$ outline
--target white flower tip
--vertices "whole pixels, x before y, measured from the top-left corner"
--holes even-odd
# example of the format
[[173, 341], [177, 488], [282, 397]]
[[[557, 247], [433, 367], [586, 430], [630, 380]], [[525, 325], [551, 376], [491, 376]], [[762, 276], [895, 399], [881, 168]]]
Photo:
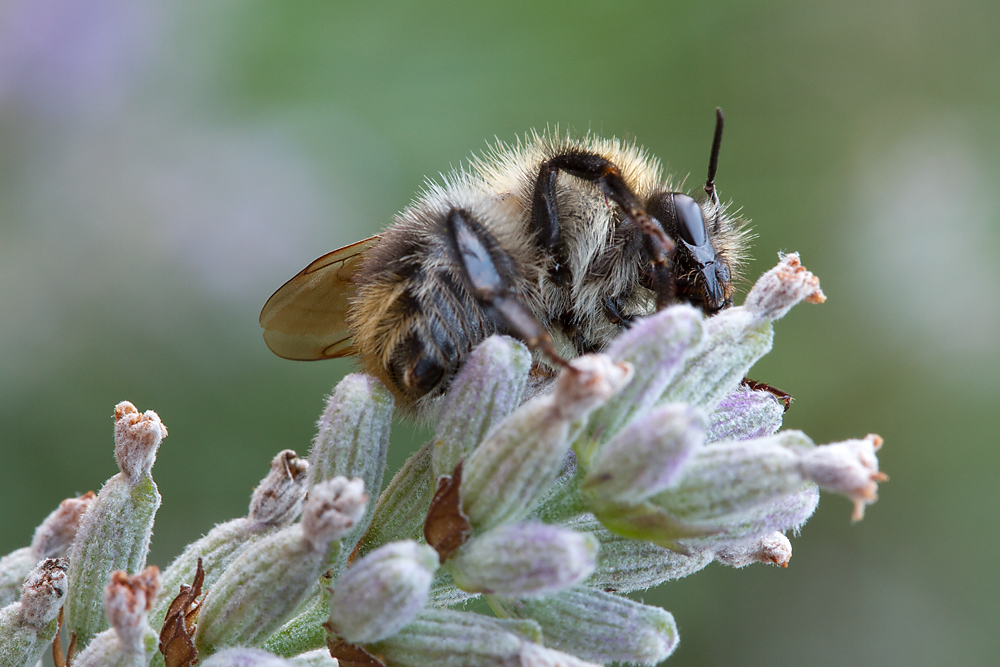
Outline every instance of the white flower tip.
[[326, 550], [331, 543], [346, 534], [363, 517], [369, 498], [364, 489], [364, 481], [360, 478], [347, 479], [339, 476], [315, 485], [310, 490], [303, 509], [302, 524], [304, 535], [315, 550]]
[[78, 497], [64, 499], [58, 508], [50, 514], [36, 530], [32, 542], [32, 547], [38, 559], [51, 558], [63, 556], [71, 545], [76, 534], [80, 519], [96, 497], [95, 492], [91, 491]]
[[787, 537], [781, 531], [775, 531], [758, 539], [730, 545], [716, 552], [715, 559], [728, 566], [736, 568], [742, 568], [755, 563], [760, 563], [777, 565], [783, 568], [787, 567], [792, 553], [792, 546]]
[[67, 578], [68, 562], [64, 559], [49, 558], [43, 561], [29, 574], [22, 585], [20, 602], [22, 619], [30, 626], [40, 628], [52, 621], [58, 615], [67, 591]]
[[790, 540], [782, 533], [777, 531], [762, 538], [758, 552], [760, 562], [768, 563], [777, 565], [783, 568], [787, 567], [792, 554], [792, 546]]
[[143, 632], [146, 627], [147, 615], [160, 588], [161, 581], [159, 569], [155, 566], [150, 566], [133, 576], [121, 570], [112, 572], [110, 582], [105, 590], [104, 603], [107, 617], [123, 646], [128, 646], [131, 652], [141, 652]]
[[875, 452], [883, 445], [883, 439], [875, 434], [870, 434], [862, 439], [835, 443], [815, 448], [804, 454], [801, 463], [806, 476], [823, 488], [844, 495], [854, 503], [851, 521], [860, 521], [864, 516], [865, 506], [874, 503], [877, 499], [878, 483], [888, 481], [888, 476], [878, 469], [879, 464]]
[[605, 354], [590, 354], [573, 359], [568, 367], [561, 372], [557, 380], [555, 395], [556, 410], [566, 419], [574, 419], [582, 416], [608, 399], [628, 383], [633, 373], [632, 365], [626, 362], [615, 362]]
[[167, 429], [155, 412], [149, 409], [141, 415], [132, 403], [124, 401], [116, 405], [114, 412], [115, 424], [114, 434], [115, 438], [115, 455], [121, 470], [135, 483], [144, 473], [148, 474], [155, 460], [156, 451], [163, 438], [167, 436]]
[[822, 303], [827, 299], [820, 286], [818, 278], [801, 264], [798, 253], [790, 253], [780, 257], [779, 264], [767, 272], [755, 283], [744, 303], [744, 307], [765, 320], [775, 320], [784, 316], [792, 306], [804, 300], [810, 303]]
[[293, 520], [300, 510], [302, 501], [305, 495], [306, 475], [309, 465], [307, 461], [300, 459], [293, 450], [288, 449], [278, 453], [271, 462], [269, 473], [254, 490], [250, 505], [249, 518], [267, 525], [275, 525]]

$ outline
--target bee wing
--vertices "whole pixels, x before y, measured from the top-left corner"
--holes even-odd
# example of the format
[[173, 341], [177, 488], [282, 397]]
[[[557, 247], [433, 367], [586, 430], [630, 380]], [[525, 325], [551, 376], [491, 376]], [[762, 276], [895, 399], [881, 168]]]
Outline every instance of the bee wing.
[[353, 280], [365, 252], [381, 240], [381, 236], [374, 236], [331, 252], [315, 260], [276, 291], [264, 305], [259, 320], [267, 347], [280, 357], [296, 360], [313, 360], [344, 357], [355, 353], [346, 323], [346, 316], [358, 288]]

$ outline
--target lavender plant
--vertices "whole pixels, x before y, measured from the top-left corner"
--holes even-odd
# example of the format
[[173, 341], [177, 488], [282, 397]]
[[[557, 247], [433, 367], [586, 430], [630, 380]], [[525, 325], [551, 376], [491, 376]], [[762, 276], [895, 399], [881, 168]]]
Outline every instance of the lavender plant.
[[[816, 509], [820, 488], [849, 497], [859, 520], [885, 476], [877, 470], [878, 435], [818, 446], [800, 431], [779, 431], [784, 407], [775, 395], [742, 383], [748, 368], [772, 347], [772, 323], [798, 302], [824, 300], [817, 279], [789, 254], [755, 284], [744, 304], [708, 318], [689, 306], [674, 306], [635, 324], [602, 354], [579, 357], [545, 390], [524, 402], [532, 358], [521, 342], [494, 336], [476, 348], [439, 406], [435, 435], [383, 486], [392, 396], [371, 377], [350, 374], [332, 392], [307, 464], [290, 451], [280, 452], [254, 496], [249, 516], [223, 524], [189, 546], [163, 574], [142, 570], [158, 497], [150, 472], [157, 445], [166, 432], [155, 413], [140, 414], [127, 402], [116, 408], [116, 450], [122, 470], [88, 506], [69, 552], [70, 563], [46, 561], [28, 577], [20, 600], [0, 610], [0, 665], [32, 665], [53, 636], [58, 600], [67, 589], [68, 627], [76, 636], [79, 664], [246, 666], [361, 664], [395, 666], [656, 664], [671, 655], [679, 641], [672, 614], [624, 595], [692, 574], [713, 562], [739, 568], [753, 563], [788, 564], [793, 535]], [[23, 554], [0, 561], [0, 581], [24, 571]], [[463, 603], [482, 597], [494, 614], [469, 611]], [[162, 652], [150, 651], [154, 629]]]

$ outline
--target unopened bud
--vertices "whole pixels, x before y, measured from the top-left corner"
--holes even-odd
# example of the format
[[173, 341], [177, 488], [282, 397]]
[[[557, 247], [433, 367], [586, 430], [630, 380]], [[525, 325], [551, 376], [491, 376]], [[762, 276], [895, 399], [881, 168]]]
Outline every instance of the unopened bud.
[[655, 665], [666, 659], [678, 645], [678, 632], [672, 614], [662, 609], [588, 587], [579, 586], [541, 599], [491, 599], [491, 604], [512, 618], [533, 619], [539, 623], [547, 646], [602, 664], [611, 662], [646, 665]]
[[199, 654], [207, 655], [224, 646], [259, 646], [298, 609], [314, 589], [317, 580], [328, 566], [340, 545], [339, 539], [363, 513], [367, 498], [361, 480], [348, 480], [339, 477], [323, 482], [312, 488], [304, 506], [301, 521], [257, 542], [243, 552], [225, 571], [207, 595], [200, 613], [194, 641]]
[[135, 574], [144, 568], [155, 515], [160, 503], [160, 496], [150, 473], [157, 447], [167, 431], [153, 411], [140, 414], [132, 404], [126, 401], [118, 404], [115, 409], [115, 454], [122, 471], [107, 481], [80, 520], [76, 537], [70, 550], [69, 588], [65, 605], [67, 630], [76, 633], [79, 647], [85, 647], [96, 634], [109, 626], [101, 600], [111, 572], [117, 570]]
[[483, 529], [524, 518], [549, 488], [561, 470], [570, 446], [569, 438], [571, 426], [628, 382], [631, 372], [630, 366], [614, 363], [604, 355], [588, 355], [571, 361], [572, 367], [561, 372], [553, 393], [530, 400], [500, 423], [472, 454], [464, 468], [461, 489], [464, 510], [474, 527]]
[[590, 454], [633, 419], [647, 412], [659, 401], [665, 390], [685, 367], [685, 362], [699, 347], [703, 334], [703, 314], [697, 309], [688, 305], [675, 305], [639, 320], [612, 341], [605, 353], [613, 360], [630, 364], [634, 370], [632, 378], [623, 389], [590, 415], [585, 431], [573, 446], [584, 463], [589, 462]]
[[566, 528], [538, 523], [515, 523], [494, 528], [469, 540], [447, 564], [457, 587], [470, 592], [493, 593], [506, 596], [520, 596], [543, 595], [567, 588], [583, 581], [594, 571], [599, 545], [594, 537]]
[[780, 429], [785, 411], [784, 406], [773, 393], [761, 390], [753, 390], [741, 385], [732, 393], [723, 399], [710, 415], [710, 422], [706, 436], [706, 442], [716, 442], [726, 440], [743, 440], [771, 436]]
[[[261, 649], [253, 648], [226, 648], [197, 663], [201, 667], [298, 667], [301, 663], [285, 659]], [[337, 665], [331, 660], [330, 664]]]
[[683, 404], [668, 404], [647, 413], [627, 426], [597, 452], [591, 468], [581, 484], [581, 490], [610, 502], [640, 502], [669, 486], [678, 476], [685, 462], [702, 445], [705, 435], [705, 417], [699, 410]]
[[304, 536], [315, 550], [325, 552], [330, 543], [341, 538], [354, 527], [364, 514], [369, 498], [366, 492], [363, 480], [356, 478], [349, 480], [343, 477], [337, 477], [320, 483], [311, 489], [302, 513], [302, 527]]
[[716, 554], [717, 561], [731, 567], [740, 568], [756, 563], [761, 563], [777, 565], [781, 567], [787, 567], [792, 553], [791, 543], [783, 533], [776, 531], [750, 541], [734, 544], [719, 550]]
[[167, 437], [167, 430], [156, 413], [150, 410], [140, 414], [133, 404], [126, 400], [116, 405], [114, 412], [115, 424], [115, 457], [121, 470], [134, 485], [142, 476], [149, 474], [155, 460], [156, 454], [162, 438]]
[[877, 501], [877, 484], [888, 480], [888, 476], [878, 470], [878, 461], [875, 453], [881, 446], [884, 440], [879, 436], [871, 433], [863, 439], [841, 442], [818, 447], [803, 454], [800, 464], [804, 475], [822, 488], [847, 496], [854, 504], [853, 520], [857, 521], [863, 518], [865, 506]]
[[373, 551], [347, 569], [338, 580], [330, 601], [330, 624], [336, 633], [351, 643], [368, 643], [378, 641], [394, 634], [413, 619], [426, 603], [429, 589], [438, 565], [438, 554], [430, 547], [410, 541], [392, 543]]
[[0, 609], [0, 665], [10, 666], [35, 665], [50, 646], [58, 630], [57, 618], [67, 589], [66, 561], [62, 559], [47, 559], [38, 565], [24, 581], [19, 600]]
[[435, 479], [452, 472], [460, 460], [465, 459], [482, 440], [491, 427], [512, 412], [520, 402], [527, 380], [532, 361], [531, 354], [523, 344], [505, 336], [492, 336], [476, 346], [452, 383], [444, 399], [433, 440], [433, 474]]

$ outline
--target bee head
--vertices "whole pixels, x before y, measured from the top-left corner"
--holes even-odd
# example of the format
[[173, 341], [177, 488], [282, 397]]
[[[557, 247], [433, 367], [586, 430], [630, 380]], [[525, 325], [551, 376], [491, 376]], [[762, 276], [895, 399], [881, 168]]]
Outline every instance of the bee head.
[[732, 296], [731, 269], [727, 261], [717, 250], [713, 242], [713, 232], [718, 222], [714, 216], [709, 224], [701, 205], [687, 194], [666, 192], [654, 195], [647, 204], [648, 213], [659, 221], [664, 230], [677, 243], [673, 258], [673, 270], [677, 297], [700, 307], [708, 314], [712, 314], [730, 305]]

